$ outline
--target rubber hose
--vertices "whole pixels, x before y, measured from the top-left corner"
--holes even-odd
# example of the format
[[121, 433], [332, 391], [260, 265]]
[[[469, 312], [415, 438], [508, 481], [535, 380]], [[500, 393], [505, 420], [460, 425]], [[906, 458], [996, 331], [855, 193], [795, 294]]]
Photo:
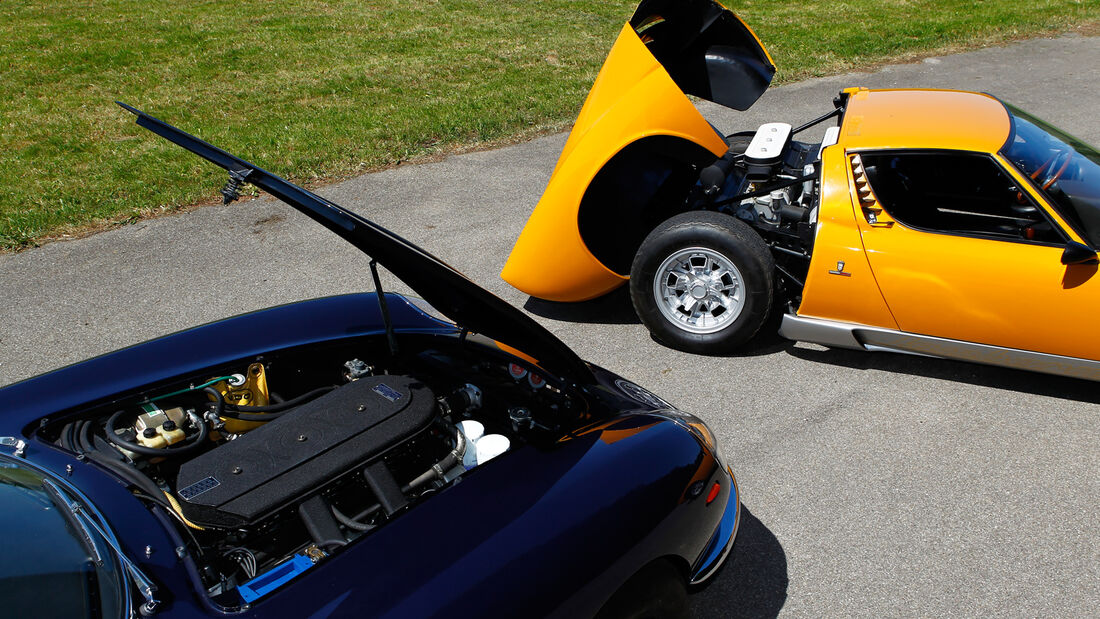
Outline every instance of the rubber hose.
[[339, 522], [352, 529], [361, 532], [368, 531], [376, 527], [372, 525], [356, 521], [346, 515], [334, 506], [329, 506], [334, 516]]
[[466, 447], [466, 443], [465, 438], [462, 432], [456, 432], [456, 443], [454, 449], [449, 453], [440, 461], [423, 473], [415, 478], [401, 489], [405, 491], [415, 488], [437, 477], [441, 478], [446, 471], [462, 462], [462, 455], [465, 451]]
[[273, 421], [290, 410], [263, 414], [246, 413], [235, 410], [229, 410], [222, 394], [212, 387], [203, 388], [203, 390], [214, 397], [215, 407], [215, 414], [219, 417], [235, 419], [243, 421], [264, 422]]
[[84, 422], [81, 420], [70, 423], [68, 428], [67, 437], [68, 445], [71, 450], [76, 453], [81, 453], [81, 447], [78, 440], [79, 432], [82, 427]]
[[382, 505], [380, 503], [372, 506], [363, 511], [355, 516], [350, 519], [354, 521], [359, 521], [375, 513], [381, 509]]
[[114, 472], [124, 479], [143, 491], [156, 503], [170, 510], [171, 506], [167, 501], [159, 500], [164, 492], [149, 478], [132, 466], [106, 457], [98, 452], [90, 452], [87, 457], [98, 464]]
[[98, 451], [94, 445], [93, 430], [93, 422], [89, 420], [85, 422], [79, 430], [78, 437], [78, 443], [83, 453], [89, 453]]
[[264, 406], [227, 405], [227, 407], [235, 409], [243, 413], [271, 413], [280, 412], [298, 405], [336, 389], [336, 386], [325, 386], [310, 391], [293, 399], [277, 403]]
[[76, 422], [72, 422], [67, 424], [63, 427], [58, 440], [58, 445], [67, 450], [74, 452], [76, 452], [76, 448], [73, 442], [73, 432]]

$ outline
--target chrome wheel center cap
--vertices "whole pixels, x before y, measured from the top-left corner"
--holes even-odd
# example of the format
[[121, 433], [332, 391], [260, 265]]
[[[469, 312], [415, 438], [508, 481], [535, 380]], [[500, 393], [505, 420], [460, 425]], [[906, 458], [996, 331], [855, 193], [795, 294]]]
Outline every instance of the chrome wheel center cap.
[[736, 265], [724, 255], [714, 249], [701, 247], [687, 247], [670, 255], [659, 265], [652, 283], [653, 298], [662, 316], [677, 328], [689, 333], [706, 334], [718, 332], [737, 320], [744, 307], [744, 291], [741, 274]]

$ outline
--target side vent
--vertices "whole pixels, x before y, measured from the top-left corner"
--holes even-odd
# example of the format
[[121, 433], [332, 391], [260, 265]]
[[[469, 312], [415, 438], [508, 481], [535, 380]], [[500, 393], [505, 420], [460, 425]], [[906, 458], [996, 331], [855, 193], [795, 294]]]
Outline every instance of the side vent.
[[850, 160], [853, 176], [853, 181], [861, 209], [870, 225], [878, 227], [891, 227], [894, 222], [885, 212], [874, 194], [867, 177], [860, 155], [856, 154], [851, 156]]

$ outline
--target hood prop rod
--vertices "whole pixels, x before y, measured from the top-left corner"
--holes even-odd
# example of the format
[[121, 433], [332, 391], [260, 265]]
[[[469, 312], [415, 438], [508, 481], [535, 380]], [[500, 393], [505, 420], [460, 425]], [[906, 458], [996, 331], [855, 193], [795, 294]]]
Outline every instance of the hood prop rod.
[[378, 272], [376, 260], [372, 258], [369, 264], [385, 328], [391, 358], [397, 359], [398, 349], [394, 332], [393, 326], [389, 312], [384, 290], [383, 291]]

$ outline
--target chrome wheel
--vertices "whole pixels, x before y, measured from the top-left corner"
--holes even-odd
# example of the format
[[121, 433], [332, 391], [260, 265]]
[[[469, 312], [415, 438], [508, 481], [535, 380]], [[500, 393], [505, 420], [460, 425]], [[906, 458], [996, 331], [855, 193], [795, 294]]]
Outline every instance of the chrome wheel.
[[717, 251], [700, 247], [691, 247], [676, 252], [664, 260], [657, 269], [653, 281], [653, 295], [661, 314], [670, 322], [685, 331], [697, 334], [705, 334], [717, 332], [735, 321], [744, 307], [744, 287], [741, 273], [731, 260]]

